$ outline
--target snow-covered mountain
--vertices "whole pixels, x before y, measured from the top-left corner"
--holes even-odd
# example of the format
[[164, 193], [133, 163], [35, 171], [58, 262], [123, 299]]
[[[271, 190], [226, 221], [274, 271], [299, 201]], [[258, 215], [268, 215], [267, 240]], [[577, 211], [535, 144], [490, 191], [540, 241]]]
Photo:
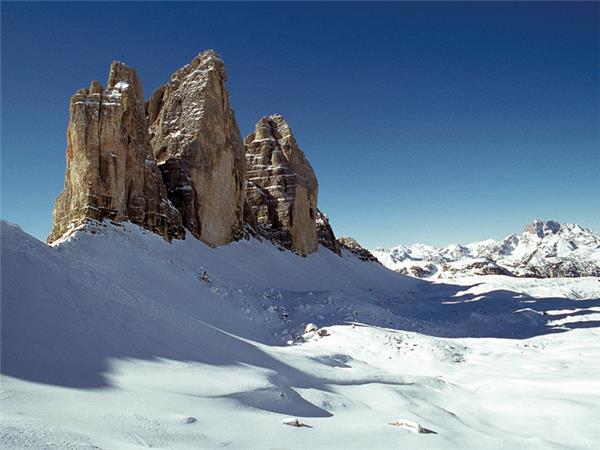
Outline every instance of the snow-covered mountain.
[[501, 241], [487, 240], [464, 245], [454, 244], [442, 248], [421, 244], [409, 246], [400, 245], [391, 249], [377, 248], [371, 252], [387, 267], [404, 274], [422, 278], [434, 277], [441, 278], [470, 275], [486, 275], [493, 274], [537, 278], [600, 276], [600, 234], [575, 224], [561, 224], [555, 221], [544, 221], [537, 219], [533, 223], [526, 225], [522, 233], [509, 235]]
[[[600, 430], [592, 425], [600, 414], [600, 380], [598, 376], [600, 305], [600, 284], [596, 278], [534, 279], [488, 276], [435, 282], [405, 277], [341, 248], [342, 257], [323, 247], [305, 258], [253, 237], [213, 249], [191, 236], [170, 242], [135, 225], [89, 224], [50, 246], [3, 222], [0, 229], [2, 362], [0, 448], [47, 448], [311, 448], [593, 448], [600, 440]], [[321, 333], [303, 333], [311, 321]], [[292, 427], [296, 419], [307, 426]]]

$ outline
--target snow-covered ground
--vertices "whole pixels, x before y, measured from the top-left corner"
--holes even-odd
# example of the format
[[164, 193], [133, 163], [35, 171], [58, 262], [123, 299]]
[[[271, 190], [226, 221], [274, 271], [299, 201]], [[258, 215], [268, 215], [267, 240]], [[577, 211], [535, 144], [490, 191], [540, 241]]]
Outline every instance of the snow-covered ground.
[[[269, 243], [249, 239], [213, 250], [192, 238], [170, 243], [135, 226], [92, 226], [51, 248], [4, 221], [1, 228], [2, 375], [0, 448], [290, 448], [598, 448], [600, 431], [595, 425], [600, 417], [600, 282], [599, 278], [560, 279], [529, 279], [489, 276], [431, 282], [398, 275], [375, 263], [363, 262], [346, 253], [342, 259], [324, 248], [305, 258], [281, 251]], [[310, 321], [327, 330], [327, 336], [302, 339], [303, 329]], [[424, 433], [391, 424], [400, 420], [419, 423]], [[296, 418], [307, 426], [296, 427], [283, 424], [287, 418]]]

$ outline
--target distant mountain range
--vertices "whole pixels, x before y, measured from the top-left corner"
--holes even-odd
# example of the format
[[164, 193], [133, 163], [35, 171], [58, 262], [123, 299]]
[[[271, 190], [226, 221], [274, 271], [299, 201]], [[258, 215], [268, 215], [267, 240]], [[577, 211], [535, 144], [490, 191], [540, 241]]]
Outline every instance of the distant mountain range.
[[510, 235], [500, 241], [488, 240], [471, 243], [466, 245], [454, 244], [441, 248], [423, 244], [416, 244], [409, 246], [400, 245], [389, 249], [379, 248], [372, 251], [381, 263], [392, 270], [408, 275], [421, 278], [444, 278], [461, 276], [497, 274], [520, 277], [536, 277], [540, 278], [600, 276], [600, 234], [575, 224], [561, 224], [554, 220], [545, 221], [537, 219], [525, 226], [522, 233]]

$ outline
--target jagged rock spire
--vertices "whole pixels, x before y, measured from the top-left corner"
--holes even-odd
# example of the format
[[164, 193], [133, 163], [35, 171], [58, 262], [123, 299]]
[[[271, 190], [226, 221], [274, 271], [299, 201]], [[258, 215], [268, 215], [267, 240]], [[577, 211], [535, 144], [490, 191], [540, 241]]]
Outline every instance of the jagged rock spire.
[[318, 183], [312, 167], [299, 147], [288, 124], [281, 115], [273, 115], [259, 120], [254, 130], [245, 140], [246, 150], [247, 178], [246, 197], [259, 225], [266, 229], [270, 236], [286, 247], [304, 255], [316, 252], [318, 245], [318, 241], [316, 224]]
[[213, 50], [207, 50], [199, 54], [187, 65], [176, 71], [166, 84], [157, 89], [145, 105], [140, 80], [135, 70], [119, 62], [112, 62], [106, 89], [94, 80], [88, 89], [80, 89], [71, 99], [71, 115], [67, 133], [67, 167], [64, 190], [56, 201], [52, 231], [48, 241], [53, 241], [86, 220], [130, 221], [170, 239], [185, 237], [184, 227], [208, 245], [215, 246], [229, 243], [242, 235], [244, 228], [260, 229], [282, 245], [304, 256], [316, 251], [320, 243], [339, 255], [340, 249], [326, 216], [317, 210], [318, 183], [312, 167], [299, 147], [287, 122], [280, 114], [262, 118], [243, 144], [225, 85], [227, 77], [223, 61]]
[[201, 53], [189, 64], [176, 71], [167, 83], [156, 90], [146, 105], [151, 147], [160, 168], [171, 201], [180, 212], [185, 226], [197, 237], [206, 243], [213, 246], [225, 244], [234, 240], [243, 225], [245, 160], [243, 143], [225, 85], [227, 77], [223, 62], [212, 49]]
[[96, 81], [92, 82], [89, 89], [80, 89], [70, 100], [70, 119], [67, 131], [67, 166], [64, 189], [57, 199], [53, 214], [53, 229], [47, 241], [52, 242], [87, 219], [101, 220], [106, 218], [117, 221], [129, 220], [166, 237], [183, 237], [183, 230], [179, 214], [168, 201], [165, 188], [149, 147], [141, 84], [136, 72], [121, 62], [112, 62], [106, 90]]

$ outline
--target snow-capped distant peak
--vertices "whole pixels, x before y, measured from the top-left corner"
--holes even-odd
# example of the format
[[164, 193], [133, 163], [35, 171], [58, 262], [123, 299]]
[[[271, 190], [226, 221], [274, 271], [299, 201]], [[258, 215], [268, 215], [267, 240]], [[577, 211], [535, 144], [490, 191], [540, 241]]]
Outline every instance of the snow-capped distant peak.
[[447, 277], [467, 275], [498, 274], [535, 277], [565, 277], [600, 276], [600, 235], [578, 225], [547, 220], [536, 219], [525, 226], [522, 233], [510, 235], [500, 241], [490, 239], [464, 245], [452, 244], [443, 248], [435, 247], [419, 243], [409, 246], [400, 245], [390, 249], [378, 248], [372, 252], [388, 268], [406, 274], [419, 277]]

